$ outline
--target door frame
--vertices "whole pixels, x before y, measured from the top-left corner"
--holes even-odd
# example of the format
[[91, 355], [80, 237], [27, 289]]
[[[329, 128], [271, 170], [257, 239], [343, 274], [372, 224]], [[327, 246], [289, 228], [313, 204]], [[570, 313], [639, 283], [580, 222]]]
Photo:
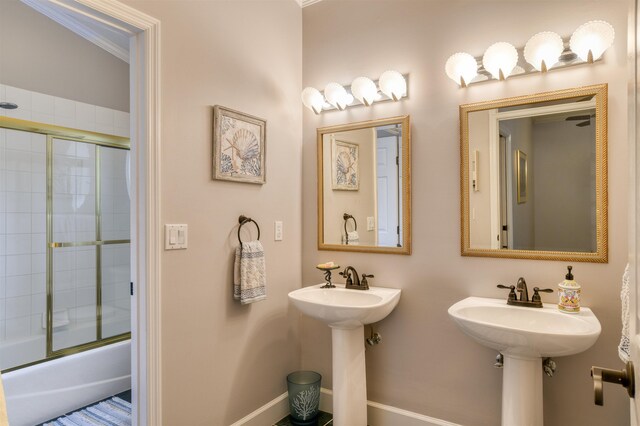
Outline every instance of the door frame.
[[56, 7], [82, 18], [105, 24], [129, 37], [130, 90], [131, 158], [131, 265], [134, 290], [132, 300], [132, 379], [133, 425], [162, 425], [161, 338], [161, 231], [160, 202], [161, 155], [160, 142], [161, 133], [160, 58], [160, 21], [115, 0], [48, 0]]

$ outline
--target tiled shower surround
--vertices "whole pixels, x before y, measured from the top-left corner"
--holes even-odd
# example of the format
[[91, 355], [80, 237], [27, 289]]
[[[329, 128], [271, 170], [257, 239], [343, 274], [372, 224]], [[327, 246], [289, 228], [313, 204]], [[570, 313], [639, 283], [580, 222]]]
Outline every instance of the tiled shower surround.
[[[0, 370], [42, 359], [46, 354], [46, 135], [7, 129], [0, 129]], [[96, 154], [100, 150], [100, 196], [102, 240], [129, 240], [129, 200], [126, 178], [126, 158], [128, 151], [53, 138], [53, 240], [57, 242], [96, 241]], [[96, 340], [96, 246], [54, 248], [53, 264], [54, 316], [53, 350], [57, 350]], [[0, 110], [0, 115], [128, 137], [129, 117], [126, 113], [6, 86], [0, 85], [0, 101], [14, 102], [20, 106], [15, 110]], [[129, 288], [129, 243], [101, 246], [103, 338], [128, 332], [130, 323]]]

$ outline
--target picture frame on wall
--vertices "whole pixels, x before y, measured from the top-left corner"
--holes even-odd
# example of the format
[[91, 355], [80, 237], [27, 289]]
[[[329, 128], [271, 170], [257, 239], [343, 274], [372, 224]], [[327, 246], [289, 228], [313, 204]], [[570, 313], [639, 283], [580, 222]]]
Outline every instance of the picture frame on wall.
[[516, 185], [517, 191], [517, 203], [522, 204], [527, 202], [528, 190], [528, 184], [527, 180], [528, 176], [527, 169], [527, 154], [517, 149], [516, 154], [516, 171], [517, 181]]
[[339, 141], [334, 138], [332, 141], [332, 190], [346, 190], [355, 191], [359, 190], [359, 145], [344, 141]]
[[214, 105], [213, 134], [213, 178], [217, 180], [223, 180], [247, 183], [260, 184], [266, 183], [266, 120], [218, 105]]

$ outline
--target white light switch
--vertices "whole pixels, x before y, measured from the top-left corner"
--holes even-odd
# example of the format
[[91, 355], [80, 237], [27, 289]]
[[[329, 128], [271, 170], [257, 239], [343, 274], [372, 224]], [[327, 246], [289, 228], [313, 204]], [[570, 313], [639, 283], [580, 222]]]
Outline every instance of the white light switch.
[[188, 226], [185, 224], [165, 224], [165, 250], [187, 249], [187, 236]]
[[374, 217], [367, 217], [367, 230], [369, 231], [373, 231], [375, 227], [375, 222]]
[[283, 239], [283, 222], [281, 221], [275, 221], [274, 232], [274, 240], [277, 241], [282, 241]]

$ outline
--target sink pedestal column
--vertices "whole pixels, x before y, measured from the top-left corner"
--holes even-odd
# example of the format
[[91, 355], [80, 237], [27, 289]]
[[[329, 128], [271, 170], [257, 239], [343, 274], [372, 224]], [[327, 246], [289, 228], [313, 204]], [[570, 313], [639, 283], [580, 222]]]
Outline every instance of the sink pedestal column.
[[502, 426], [543, 426], [542, 358], [534, 358], [520, 357], [504, 354], [502, 397]]
[[366, 377], [364, 337], [364, 327], [360, 325], [354, 328], [346, 328], [332, 327], [332, 337], [333, 403], [333, 426], [367, 426], [367, 418]]

